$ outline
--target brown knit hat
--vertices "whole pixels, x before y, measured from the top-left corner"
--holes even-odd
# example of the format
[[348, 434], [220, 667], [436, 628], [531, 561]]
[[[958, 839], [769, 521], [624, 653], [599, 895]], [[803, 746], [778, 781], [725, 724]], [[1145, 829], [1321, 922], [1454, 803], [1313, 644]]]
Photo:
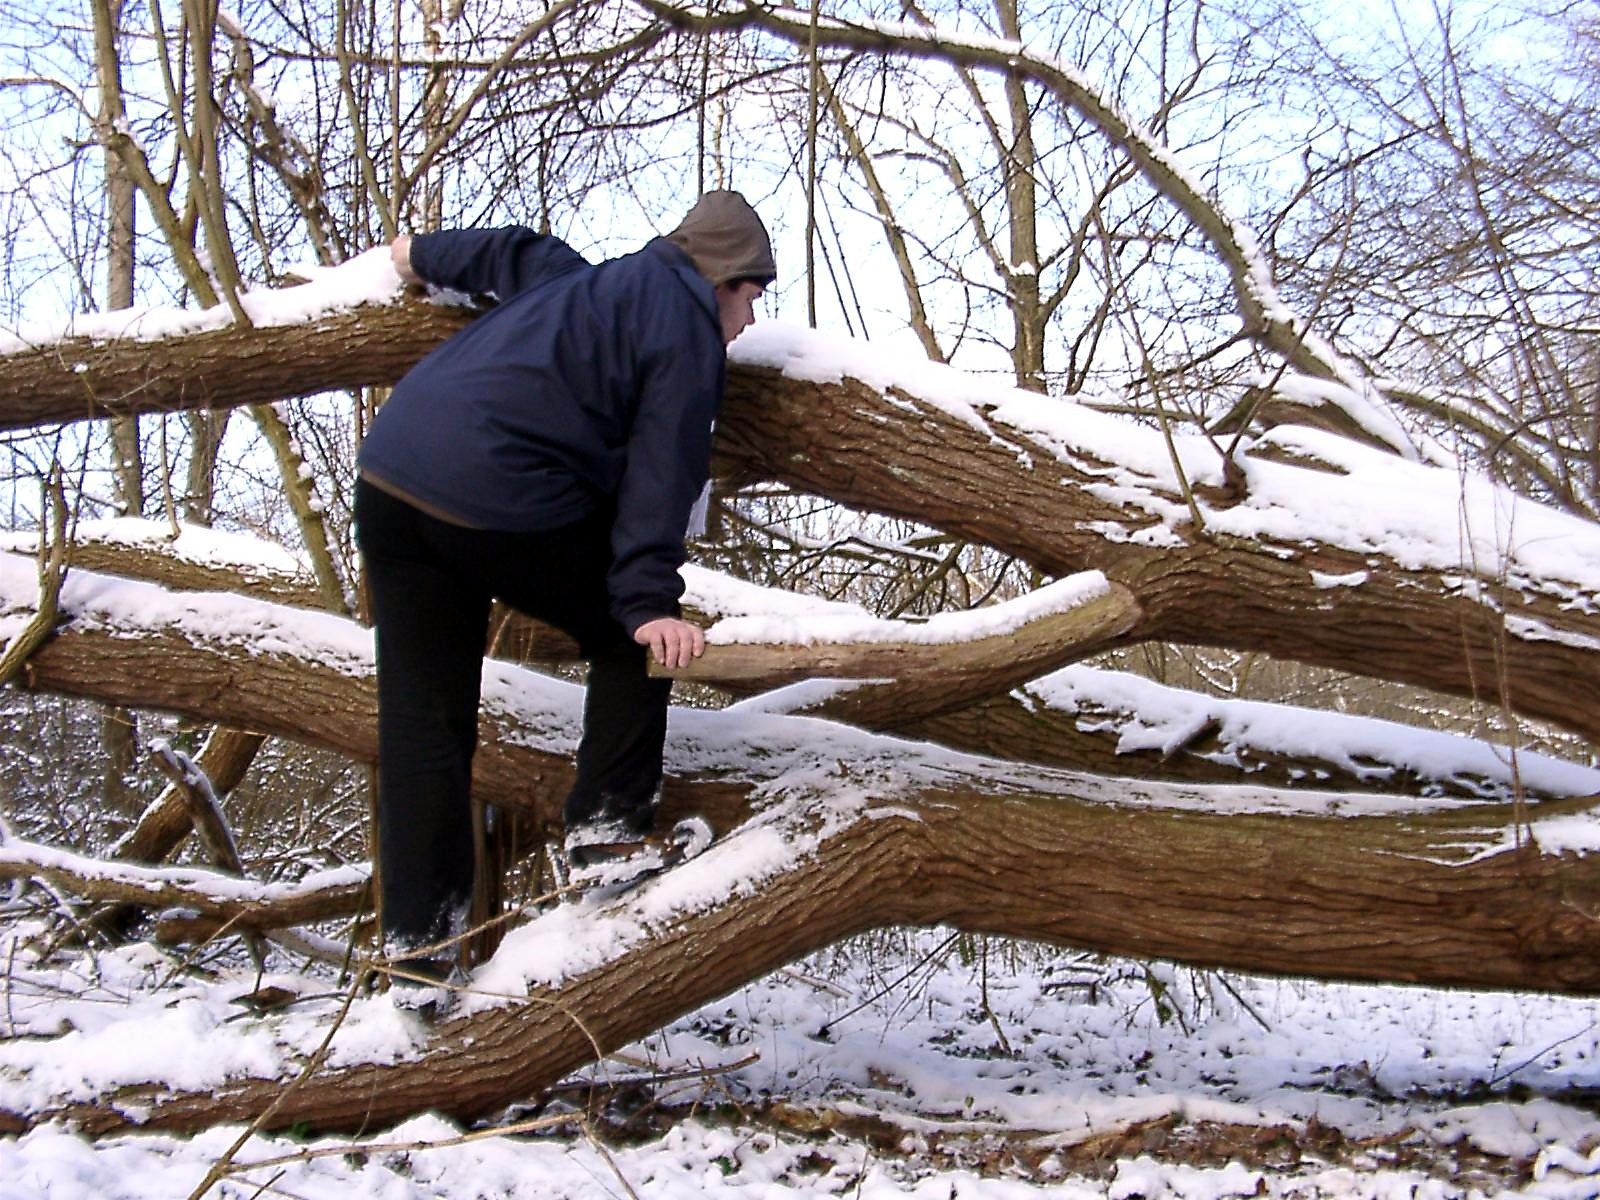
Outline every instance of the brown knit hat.
[[756, 280], [766, 287], [776, 276], [775, 261], [768, 232], [758, 215], [741, 194], [730, 190], [713, 190], [703, 195], [675, 230], [664, 236], [686, 251], [698, 271], [714, 285], [745, 279]]

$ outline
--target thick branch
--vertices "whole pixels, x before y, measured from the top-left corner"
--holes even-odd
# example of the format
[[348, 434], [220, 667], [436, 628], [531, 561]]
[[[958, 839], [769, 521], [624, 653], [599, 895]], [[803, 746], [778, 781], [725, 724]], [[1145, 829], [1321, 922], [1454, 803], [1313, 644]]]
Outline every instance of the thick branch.
[[[274, 1123], [350, 1128], [390, 1122], [430, 1108], [468, 1119], [551, 1085], [569, 1070], [810, 951], [870, 927], [933, 923], [1104, 951], [1294, 974], [1594, 993], [1600, 990], [1600, 871], [1582, 856], [1552, 857], [1482, 831], [1488, 813], [1355, 819], [1210, 813], [1114, 803], [1101, 791], [993, 796], [958, 787], [897, 796], [893, 810], [867, 809], [840, 825], [837, 802], [772, 814], [612, 908], [592, 907], [584, 923], [591, 937], [574, 959], [572, 912], [563, 909], [515, 932], [473, 981], [483, 995], [406, 1062], [327, 1070], [283, 1096], [292, 1060], [271, 1078], [235, 1079], [191, 1093], [139, 1086], [96, 1101], [59, 1102], [10, 1115], [10, 1129], [63, 1118], [95, 1133], [127, 1128], [133, 1110], [141, 1128], [190, 1129], [249, 1119], [275, 1100]], [[560, 982], [526, 990], [525, 969]], [[769, 864], [759, 881], [746, 876], [751, 860]], [[602, 962], [582, 958], [599, 945], [611, 947]], [[1489, 823], [1510, 822], [1503, 809]]]
[[[1226, 535], [1228, 510], [1252, 514], [1249, 494], [1196, 489], [1210, 527], [1199, 531], [1175, 514], [1182, 500], [1135, 470], [1027, 433], [1022, 422], [988, 424], [979, 408], [957, 417], [947, 407], [896, 391], [891, 396], [851, 379], [822, 385], [748, 370], [730, 374], [728, 399], [718, 426], [719, 468], [741, 479], [771, 479], [857, 507], [929, 524], [1016, 555], [1057, 576], [1096, 568], [1137, 597], [1144, 616], [1122, 641], [1156, 640], [1253, 651], [1494, 702], [1600, 740], [1600, 710], [1570, 703], [1573, 696], [1600, 694], [1600, 617], [1571, 602], [1571, 586], [1547, 583], [1516, 565], [1515, 555], [1441, 569], [1416, 569], [1376, 548], [1316, 543], [1297, 529], [1283, 539]], [[1251, 458], [1253, 470], [1302, 472], [1309, 494], [1327, 495], [1336, 472]], [[1570, 535], [1592, 537], [1592, 527], [1573, 521]], [[1374, 497], [1350, 490], [1351, 505], [1369, 505]], [[1285, 511], [1285, 524], [1300, 526], [1302, 514]], [[1478, 538], [1483, 531], [1464, 528], [1462, 538]]]
[[[161, 862], [178, 846], [193, 826], [183, 788], [176, 782], [164, 790], [143, 812], [133, 830], [113, 848], [114, 857], [133, 862]], [[242, 780], [265, 740], [262, 735], [223, 727], [212, 730], [193, 761], [217, 794], [226, 795]]]
[[873, 728], [971, 704], [980, 697], [998, 694], [1064, 664], [1097, 653], [1138, 621], [1138, 604], [1128, 590], [1116, 586], [1067, 610], [1040, 616], [1009, 632], [955, 642], [822, 642], [798, 645], [751, 644], [709, 645], [704, 656], [686, 668], [670, 671], [654, 666], [652, 672], [683, 679], [738, 683], [742, 689], [765, 690], [812, 677], [889, 681], [856, 688], [835, 700], [828, 714]]
[[356, 908], [368, 885], [363, 871], [350, 868], [318, 873], [294, 884], [263, 884], [197, 868], [150, 868], [89, 858], [13, 838], [0, 845], [0, 879], [41, 878], [81, 898], [160, 908], [183, 907], [225, 918], [239, 918], [244, 929], [271, 928], [302, 924], [347, 914]]
[[369, 385], [393, 383], [434, 346], [472, 320], [473, 310], [438, 303], [366, 304], [292, 326], [230, 326], [168, 337], [114, 339], [70, 338], [0, 355], [0, 374], [5, 384], [0, 402], [0, 429], [17, 429], [110, 416], [240, 406]]
[[[803, 692], [774, 695], [767, 711], [802, 713], [928, 738], [963, 751], [1100, 773], [1193, 782], [1235, 782], [1500, 799], [1519, 789], [1530, 798], [1567, 796], [1593, 787], [1582, 770], [1525, 754], [1517, 776], [1497, 751], [1468, 739], [1280, 706], [1221, 702], [1116, 674], [1079, 669], [1068, 695], [1055, 699], [1065, 682], [1052, 675], [1022, 693], [991, 695], [933, 686], [929, 678], [832, 691], [823, 699]], [[371, 761], [375, 754], [375, 698], [363, 668], [352, 673], [310, 645], [290, 660], [281, 651], [293, 643], [275, 632], [303, 617], [272, 605], [248, 606], [235, 614], [241, 625], [267, 632], [278, 652], [254, 659], [225, 633], [212, 640], [178, 632], [192, 599], [169, 594], [160, 600], [172, 616], [108, 638], [104, 631], [69, 622], [30, 665], [32, 685], [94, 699], [161, 708], [206, 721], [217, 715]], [[554, 799], [571, 782], [565, 751], [536, 750], [519, 731], [526, 722], [550, 724], [550, 718], [506, 708], [503, 691], [492, 687], [475, 768], [475, 791], [482, 800], [535, 813], [546, 824], [557, 820]], [[163, 855], [188, 828], [178, 796], [153, 806], [122, 856], [148, 861]], [[221, 732], [201, 752], [202, 766], [228, 790], [247, 764], [260, 735]], [[165, 575], [160, 554], [114, 560], [120, 565]], [[1161, 692], [1142, 700], [1151, 710], [1141, 718], [1128, 692]], [[26, 603], [21, 562], [0, 558], [15, 566], [19, 593], [11, 602]], [[83, 580], [92, 593], [106, 595], [110, 581]], [[684, 805], [680, 783], [669, 780], [669, 800]], [[1130, 753], [1126, 735], [1155, 748]], [[1338, 735], [1328, 727], [1343, 720], [1355, 728]], [[1003, 673], [985, 675], [985, 686], [1004, 684]], [[228, 575], [216, 571], [205, 582], [220, 585]], [[1252, 728], [1271, 727], [1259, 745]], [[735, 807], [718, 808], [734, 821]]]
[[[1103, 775], [1206, 784], [1250, 784], [1262, 787], [1444, 796], [1470, 800], [1557, 799], [1600, 787], [1600, 774], [1528, 751], [1514, 755], [1504, 747], [1371, 719], [1351, 718], [1292, 706], [1223, 701], [1136, 681], [1142, 688], [1166, 693], [1147, 713], [1091, 694], [1059, 699], [1046, 690], [1060, 675], [1040, 681], [1047, 688], [1025, 687], [962, 708], [884, 728], [975, 753]], [[836, 716], [828, 702], [798, 711], [820, 716]], [[1352, 729], [1343, 736], [1329, 727], [1340, 722]], [[1251, 728], [1271, 715], [1270, 730]], [[1077, 678], [1086, 668], [1060, 673]], [[1240, 710], [1254, 710], [1257, 722]]]
[[[776, 371], [734, 364], [717, 434], [721, 467], [738, 478], [771, 478], [857, 507], [923, 522], [1008, 551], [1055, 575], [1097, 568], [1135, 595], [1145, 616], [1123, 641], [1154, 639], [1255, 651], [1491, 701], [1600, 740], [1600, 712], [1569, 702], [1573, 695], [1600, 694], [1600, 620], [1564, 593], [1492, 560], [1417, 570], [1364, 546], [1228, 537], [1225, 516], [1249, 495], [1196, 488], [1208, 528], [1197, 531], [1171, 515], [1175, 498], [1133, 468], [1080, 452], [970, 411], [966, 418], [915, 397], [850, 380], [830, 385], [785, 378]], [[201, 403], [236, 404], [358, 382], [390, 380], [467, 317], [464, 311], [403, 301], [353, 310], [304, 327], [221, 331], [153, 342], [117, 342], [6, 355], [0, 362], [7, 384], [0, 426]], [[1305, 470], [1307, 483], [1326, 492], [1328, 473], [1274, 462], [1279, 471]], [[1325, 587], [1318, 578], [1360, 579], [1360, 586]], [[993, 405], [1017, 406], [1009, 394], [994, 392]]]
[[[652, 665], [655, 674], [730, 685], [738, 693], [758, 692], [813, 677], [881, 681], [858, 686], [825, 705], [825, 715], [884, 730], [1003, 693], [1060, 666], [1095, 653], [1135, 624], [1138, 605], [1124, 589], [1101, 582], [1101, 592], [1086, 584], [1080, 597], [1064, 596], [1058, 603], [1064, 611], [1038, 603], [1037, 614], [1001, 632], [976, 637], [962, 632], [958, 622], [983, 619], [984, 613], [947, 616], [944, 637], [932, 637], [933, 627], [906, 622], [872, 621], [864, 611], [834, 635], [805, 644], [747, 643], [714, 644], [687, 669], [669, 671]], [[74, 564], [184, 590], [233, 590], [260, 598], [316, 604], [316, 597], [307, 575], [259, 568], [230, 570], [210, 558], [185, 557], [172, 540], [150, 538], [151, 524], [122, 521], [89, 530], [93, 536], [73, 546]], [[495, 615], [490, 642], [490, 656], [525, 663], [552, 663], [575, 660], [579, 652], [570, 637], [512, 610], [500, 609]], [[710, 572], [692, 576], [684, 615], [704, 625], [752, 614], [705, 612], [698, 606], [693, 583]], [[761, 595], [764, 589], [741, 584], [741, 595]], [[793, 596], [772, 591], [780, 602]]]

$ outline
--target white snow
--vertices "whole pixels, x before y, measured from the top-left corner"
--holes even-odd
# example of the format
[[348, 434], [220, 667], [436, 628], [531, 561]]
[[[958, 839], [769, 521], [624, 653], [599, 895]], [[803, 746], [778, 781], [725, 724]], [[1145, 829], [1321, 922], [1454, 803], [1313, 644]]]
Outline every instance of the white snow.
[[[1311, 428], [1279, 425], [1254, 443], [1326, 464], [1322, 470], [1246, 455], [1242, 460], [1247, 489], [1243, 502], [1223, 507], [1200, 502], [1206, 525], [1218, 533], [1289, 548], [1319, 543], [1415, 570], [1458, 571], [1468, 578], [1503, 582], [1512, 589], [1558, 596], [1566, 606], [1588, 613], [1600, 609], [1600, 530], [1592, 523], [1516, 496], [1486, 479], [1448, 467], [1417, 463]], [[937, 364], [874, 354], [870, 346], [775, 322], [748, 329], [731, 352], [740, 362], [777, 368], [791, 378], [827, 383], [850, 377], [887, 394], [892, 388], [987, 435], [993, 442], [1036, 457], [1041, 449], [1101, 477], [1086, 490], [1124, 508], [1129, 517], [1121, 539], [1161, 543], [1145, 529], [1153, 519], [1170, 531], [1192, 519], [1171, 456], [1160, 434], [1078, 404], [1012, 388]], [[1204, 436], [1179, 436], [1174, 440], [1188, 481], [1220, 487], [1224, 482], [1218, 451]], [[1322, 575], [1344, 586], [1356, 586], [1355, 575]]]
[[[153, 548], [179, 561], [255, 575], [263, 574], [310, 578], [310, 564], [278, 543], [250, 534], [185, 523], [172, 524], [140, 518], [126, 517], [79, 521], [71, 530], [74, 544]], [[31, 554], [37, 546], [37, 533], [0, 530], [0, 549]]]
[[1101, 572], [1087, 572], [1059, 580], [1013, 600], [976, 609], [943, 613], [921, 621], [879, 619], [857, 605], [813, 599], [768, 588], [760, 588], [699, 568], [685, 567], [686, 600], [700, 611], [720, 617], [705, 631], [709, 643], [768, 643], [794, 645], [824, 643], [886, 643], [952, 644], [1007, 634], [1043, 616], [1067, 611], [1108, 593], [1110, 586]]
[[[293, 271], [307, 282], [286, 288], [259, 287], [241, 293], [241, 306], [254, 326], [278, 326], [299, 324], [365, 303], [390, 303], [403, 294], [386, 247], [376, 247], [338, 266], [302, 265]], [[146, 307], [76, 315], [60, 323], [24, 325], [11, 330], [0, 329], [0, 354], [17, 352], [71, 338], [88, 338], [96, 341], [126, 338], [150, 340], [225, 328], [234, 323], [229, 307], [220, 304], [208, 309]]]
[[[437, 1116], [420, 1116], [389, 1130], [350, 1137], [251, 1136], [238, 1156], [240, 1171], [211, 1197], [263, 1194], [353, 1200], [586, 1200], [633, 1195], [661, 1200], [859, 1196], [887, 1200], [1219, 1199], [1228, 1196], [1457, 1199], [1600, 1197], [1600, 1118], [1574, 1100], [1600, 1083], [1600, 1029], [1594, 1001], [1233, 978], [1231, 994], [1207, 977], [1156, 967], [1169, 1014], [1164, 1021], [1140, 966], [1082, 962], [1066, 952], [991, 947], [983, 960], [964, 959], [944, 930], [886, 938], [877, 950], [827, 951], [712, 1003], [580, 1075], [603, 1081], [683, 1074], [654, 1086], [655, 1104], [674, 1115], [669, 1130], [605, 1149], [580, 1135], [576, 1119], [535, 1138], [489, 1135], [461, 1143], [462, 1128]], [[256, 982], [248, 970], [153, 990], [172, 963], [143, 945], [64, 965], [38, 963], [8, 930], [3, 1102], [18, 1102], [17, 1067], [68, 1090], [141, 1076], [203, 1086], [221, 1063], [247, 1068], [276, 1054], [278, 1039], [232, 1002]], [[221, 1126], [191, 1137], [130, 1133], [89, 1141], [55, 1124], [0, 1142], [0, 1196], [156, 1200], [188, 1195], [241, 1131]], [[1212, 1124], [1309, 1143], [1302, 1153], [1271, 1170], [1224, 1158], [1186, 1162], [1161, 1144]], [[417, 1020], [380, 997], [356, 1001], [340, 1039], [344, 1046], [403, 1053], [424, 1040]], [[797, 1112], [870, 1119], [892, 1135], [875, 1148], [857, 1136], [808, 1136], [761, 1115], [770, 1102]], [[280, 971], [265, 980], [304, 996], [287, 1019], [311, 1034], [341, 1002], [328, 983]], [[1309, 1144], [1312, 1128], [1368, 1144], [1331, 1163]], [[1450, 1146], [1471, 1147], [1482, 1165], [1458, 1179], [1450, 1169]], [[922, 968], [885, 978], [872, 965], [894, 942], [893, 961]]]
[[[675, 1089], [684, 1116], [667, 1134], [605, 1153], [578, 1137], [530, 1141], [496, 1137], [428, 1150], [383, 1149], [391, 1143], [452, 1138], [460, 1131], [432, 1116], [360, 1140], [367, 1149], [247, 1173], [217, 1194], [362, 1197], [823, 1196], [964, 1198], [1310, 1196], [1600, 1196], [1600, 1120], [1571, 1100], [1596, 1088], [1600, 1024], [1592, 1001], [1239, 979], [1236, 993], [1173, 968], [1093, 965], [1027, 948], [995, 951], [982, 973], [953, 954], [887, 988], [871, 951], [822, 955], [687, 1016], [600, 1069], [680, 1072], [759, 1055], [754, 1063]], [[719, 712], [673, 712], [668, 771], [718, 773], [753, 785], [759, 814], [741, 832], [619, 906], [573, 903], [511, 932], [497, 957], [478, 972], [468, 1009], [565, 979], [666, 922], [752, 888], [807, 854], [839, 823], [893, 815], [905, 794], [926, 787], [1017, 788], [1109, 806], [1364, 816], [1460, 805], [1460, 801], [1116, 781], [1023, 767], [775, 712], [774, 697]], [[329, 978], [279, 968], [267, 978], [306, 998], [279, 1019], [242, 1018], [236, 1001], [259, 982], [249, 969], [190, 975], [150, 946], [40, 957], [30, 930], [13, 921], [0, 936], [0, 1108], [25, 1109], [156, 1078], [196, 1089], [275, 1071], [319, 1044], [340, 1001]], [[1600, 589], [1600, 530], [1447, 468], [1418, 464], [1305, 429], [1279, 426], [1257, 445], [1326, 464], [1324, 471], [1246, 456], [1244, 501], [1203, 511], [1216, 532], [1291, 548], [1315, 541], [1402, 567], [1458, 573], [1462, 593], [1491, 605], [1490, 583], [1556, 597], [1569, 610], [1593, 614]], [[1125, 539], [1158, 546], [1190, 518], [1162, 439], [1095, 411], [790, 327], [765, 323], [738, 340], [734, 356], [811, 380], [859, 379], [917, 413], [947, 414], [1035, 469], [1049, 456], [1094, 467], [1094, 492], [1126, 508]], [[1118, 709], [1125, 747], [1176, 745], [1203, 722], [1217, 722], [1225, 742], [1325, 755], [1362, 772], [1376, 759], [1440, 778], [1462, 772], [1508, 780], [1508, 753], [1490, 746], [1327, 715], [1199, 699], [1074, 667], [1024, 691], [1033, 703]], [[132, 638], [162, 628], [248, 652], [306, 657], [354, 675], [371, 673], [371, 635], [349, 620], [225, 594], [183, 593], [74, 570], [61, 597], [76, 626]], [[132, 1200], [187, 1195], [238, 1132], [221, 1128], [190, 1138], [129, 1134], [92, 1143], [54, 1125], [0, 1142], [0, 1197], [87, 1196]], [[754, 592], [708, 573], [687, 571], [692, 600], [719, 616], [715, 640], [957, 640], [990, 635], [1099, 595], [1104, 578], [1076, 575], [1009, 604], [917, 622], [878, 622], [854, 607]], [[1302, 1134], [1313, 1121], [1372, 1146], [1350, 1166], [1304, 1160], [1289, 1171], [1175, 1163], [1119, 1148], [1096, 1174], [1073, 1164], [1073, 1147], [1151, 1123], [1217, 1121]], [[382, 247], [339, 268], [307, 270], [308, 285], [246, 295], [251, 320], [277, 325], [400, 294]], [[576, 739], [581, 692], [535, 673], [492, 662], [485, 669], [485, 708], [513, 710], [529, 744], [568, 755]], [[227, 324], [224, 309], [123, 311], [7, 334], [0, 353], [66, 338], [160, 337]], [[334, 1064], [394, 1061], [421, 1053], [426, 1031], [382, 997], [355, 1001], [331, 1048]], [[876, 1116], [904, 1134], [892, 1152], [844, 1137], [808, 1139], [750, 1114], [717, 1119], [708, 1109], [724, 1098], [751, 1114], [767, 1099]], [[1483, 1188], [1383, 1157], [1383, 1146], [1464, 1144], [1523, 1165]], [[941, 1138], [983, 1139], [1004, 1131], [1031, 1133], [1045, 1154], [1038, 1178], [930, 1152]], [[0, 641], [25, 624], [38, 588], [31, 561], [0, 553]], [[1600, 849], [1592, 813], [1534, 820], [1533, 835], [1547, 851]], [[1595, 772], [1520, 754], [1517, 768], [1556, 794], [1594, 794]], [[184, 535], [175, 552], [247, 569], [271, 557], [231, 539]], [[1178, 460], [1192, 481], [1222, 483], [1215, 449], [1201, 438], [1178, 439]], [[1331, 604], [1368, 577], [1357, 570], [1314, 577]], [[295, 1152], [290, 1138], [252, 1137], [244, 1162]], [[1463, 853], [1493, 849], [1500, 832], [1463, 833]], [[1261, 299], [1276, 319], [1293, 320], [1261, 278]], [[941, 934], [900, 939], [926, 950]], [[301, 569], [286, 555], [271, 570]]]
[[1150, 750], [1166, 754], [1187, 743], [1198, 731], [1209, 726], [1221, 748], [1208, 755], [1248, 771], [1250, 752], [1320, 759], [1335, 764], [1358, 778], [1384, 777], [1403, 769], [1429, 781], [1474, 776], [1511, 794], [1515, 777], [1535, 792], [1553, 795], [1600, 794], [1600, 770], [1526, 751], [1513, 754], [1509, 747], [1397, 723], [1289, 705], [1213, 698], [1159, 684], [1128, 673], [1106, 671], [1079, 664], [1048, 674], [1017, 691], [1023, 703], [1083, 714], [1080, 723], [1088, 727], [1112, 727], [1118, 732], [1118, 752]]

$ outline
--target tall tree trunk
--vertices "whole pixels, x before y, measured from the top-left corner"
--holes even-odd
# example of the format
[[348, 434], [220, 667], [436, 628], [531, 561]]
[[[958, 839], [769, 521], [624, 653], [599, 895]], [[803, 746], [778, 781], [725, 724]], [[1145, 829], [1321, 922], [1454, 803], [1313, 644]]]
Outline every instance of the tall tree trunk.
[[[1041, 307], [1039, 247], [1037, 233], [1036, 161], [1032, 113], [1023, 77], [1014, 71], [1005, 75], [1006, 108], [1009, 119], [1009, 142], [999, 147], [1007, 202], [1009, 254], [1008, 279], [1013, 330], [1012, 360], [1017, 384], [1026, 390], [1045, 391], [1044, 337], [1047, 318]], [[1017, 0], [994, 0], [1002, 37], [1015, 41], [1022, 40]]]
[[[126, 310], [133, 306], [135, 291], [135, 185], [124, 159], [107, 144], [103, 154], [108, 222], [107, 230], [106, 303], [108, 311]], [[101, 733], [104, 755], [100, 794], [108, 812], [131, 815], [137, 796], [130, 782], [136, 757], [137, 727], [132, 711], [113, 707], [102, 712]], [[121, 28], [124, 0], [93, 0], [92, 9], [95, 31], [97, 73], [101, 80], [98, 125], [101, 130], [117, 129], [125, 122], [121, 82]], [[111, 419], [113, 503], [120, 515], [142, 517], [145, 501], [139, 419], [136, 415]]]

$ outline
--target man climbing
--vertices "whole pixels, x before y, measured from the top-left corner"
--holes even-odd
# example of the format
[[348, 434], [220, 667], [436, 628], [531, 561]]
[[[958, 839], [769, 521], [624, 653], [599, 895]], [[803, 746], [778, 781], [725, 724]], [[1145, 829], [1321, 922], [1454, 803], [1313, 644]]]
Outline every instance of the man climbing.
[[495, 598], [572, 636], [590, 664], [575, 784], [565, 801], [566, 853], [579, 870], [616, 860], [646, 864], [652, 854], [670, 681], [648, 677], [646, 654], [668, 667], [684, 666], [705, 648], [702, 631], [679, 616], [686, 526], [708, 476], [712, 424], [723, 396], [726, 345], [754, 320], [754, 302], [776, 275], [770, 239], [758, 215], [736, 191], [714, 191], [703, 196], [677, 228], [630, 255], [592, 265], [561, 240], [523, 228], [429, 233], [395, 239], [390, 252], [401, 278], [494, 297], [499, 304], [433, 351], [404, 377], [380, 411], [359, 453], [354, 515], [376, 633], [379, 699], [378, 837], [384, 952], [412, 974], [444, 978], [455, 952], [427, 950], [464, 933], [475, 871], [469, 792], [490, 603]]

